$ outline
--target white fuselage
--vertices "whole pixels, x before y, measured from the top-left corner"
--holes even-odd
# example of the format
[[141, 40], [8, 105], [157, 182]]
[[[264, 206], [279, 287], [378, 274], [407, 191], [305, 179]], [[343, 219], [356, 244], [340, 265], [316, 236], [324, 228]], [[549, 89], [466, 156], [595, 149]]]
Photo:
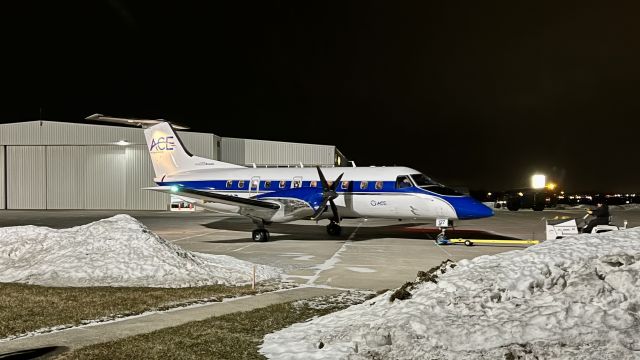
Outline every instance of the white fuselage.
[[[453, 220], [458, 218], [455, 207], [446, 199], [452, 197], [433, 193], [417, 187], [399, 189], [396, 185], [397, 177], [420, 173], [418, 171], [404, 167], [338, 167], [321, 169], [328, 182], [335, 180], [340, 174], [344, 174], [337, 189], [339, 196], [334, 200], [341, 217], [369, 218], [418, 219], [424, 220], [442, 218]], [[299, 187], [322, 187], [316, 168], [233, 168], [231, 169], [205, 169], [164, 176], [154, 180], [161, 185], [179, 185], [211, 192], [247, 198], [261, 197], [268, 201], [268, 194]], [[301, 207], [294, 211], [279, 211], [267, 220], [275, 222], [286, 222], [313, 214], [313, 209]], [[236, 206], [182, 197], [186, 200], [210, 210], [229, 213], [240, 213], [240, 208]]]

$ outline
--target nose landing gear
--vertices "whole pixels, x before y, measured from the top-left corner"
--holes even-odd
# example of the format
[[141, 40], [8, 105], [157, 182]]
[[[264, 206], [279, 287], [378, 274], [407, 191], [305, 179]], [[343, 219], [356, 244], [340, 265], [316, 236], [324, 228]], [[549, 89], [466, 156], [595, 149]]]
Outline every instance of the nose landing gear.
[[327, 233], [331, 236], [340, 236], [341, 234], [341, 226], [336, 222], [332, 220], [327, 226], [326, 229], [327, 229]]

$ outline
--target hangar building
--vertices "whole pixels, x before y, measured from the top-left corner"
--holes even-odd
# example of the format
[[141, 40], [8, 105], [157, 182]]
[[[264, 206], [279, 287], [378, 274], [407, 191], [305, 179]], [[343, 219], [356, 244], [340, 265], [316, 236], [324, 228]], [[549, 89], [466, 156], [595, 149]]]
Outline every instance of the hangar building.
[[[0, 124], [0, 209], [100, 209], [123, 210], [166, 210], [169, 206], [169, 195], [141, 189], [153, 185], [153, 170], [142, 129], [129, 127], [44, 121], [31, 121], [19, 123]], [[319, 165], [330, 166], [343, 164], [347, 161], [335, 146], [293, 143], [220, 137], [215, 134], [177, 131], [187, 148], [195, 155], [246, 166], [309, 166]]]

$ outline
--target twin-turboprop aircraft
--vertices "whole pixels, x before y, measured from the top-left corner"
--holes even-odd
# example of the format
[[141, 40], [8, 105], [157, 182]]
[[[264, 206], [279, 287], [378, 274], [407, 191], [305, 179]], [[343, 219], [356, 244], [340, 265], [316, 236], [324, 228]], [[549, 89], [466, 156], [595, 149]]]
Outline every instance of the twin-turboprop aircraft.
[[249, 217], [258, 227], [252, 234], [253, 241], [269, 241], [270, 234], [264, 227], [274, 222], [280, 223], [303, 219], [329, 219], [328, 234], [336, 236], [341, 234], [340, 220], [344, 218], [376, 218], [451, 221], [482, 218], [492, 216], [494, 211], [471, 197], [459, 193], [436, 182], [418, 171], [405, 167], [266, 168], [250, 168], [195, 156], [189, 153], [169, 123], [163, 122], [145, 129], [145, 135], [156, 176], [154, 180], [158, 186], [149, 189], [178, 195], [186, 201], [210, 210], [219, 212], [240, 214]]

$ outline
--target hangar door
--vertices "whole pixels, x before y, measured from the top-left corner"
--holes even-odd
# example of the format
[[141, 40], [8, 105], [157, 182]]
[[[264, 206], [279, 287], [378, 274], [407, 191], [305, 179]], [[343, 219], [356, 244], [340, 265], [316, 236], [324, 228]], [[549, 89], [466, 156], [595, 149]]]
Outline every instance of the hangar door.
[[12, 209], [46, 209], [46, 177], [45, 146], [6, 146], [6, 183], [7, 208]]

